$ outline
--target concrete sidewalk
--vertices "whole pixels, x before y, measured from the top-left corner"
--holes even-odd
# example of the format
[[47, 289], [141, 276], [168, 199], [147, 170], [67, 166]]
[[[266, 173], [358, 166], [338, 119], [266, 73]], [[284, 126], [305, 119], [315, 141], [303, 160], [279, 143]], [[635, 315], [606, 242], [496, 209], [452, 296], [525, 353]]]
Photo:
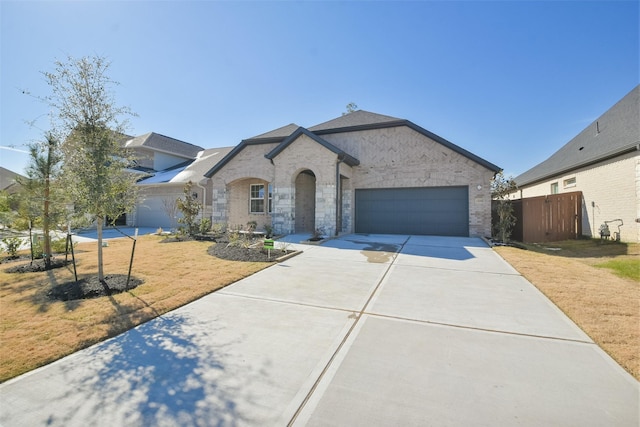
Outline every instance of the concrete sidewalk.
[[0, 385], [0, 425], [7, 426], [59, 425], [148, 426], [323, 425], [340, 426], [437, 425], [594, 425], [638, 426], [639, 422], [639, 385], [547, 299], [479, 239], [420, 236], [382, 236], [350, 235], [315, 246], [303, 246], [304, 253], [110, 340]]

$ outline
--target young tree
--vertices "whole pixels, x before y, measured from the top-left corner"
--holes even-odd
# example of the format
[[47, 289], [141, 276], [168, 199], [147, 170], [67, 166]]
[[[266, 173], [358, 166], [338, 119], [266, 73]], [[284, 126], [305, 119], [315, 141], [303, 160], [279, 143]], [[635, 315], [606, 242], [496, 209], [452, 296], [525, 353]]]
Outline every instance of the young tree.
[[52, 95], [46, 98], [57, 119], [63, 157], [63, 177], [76, 210], [91, 215], [97, 224], [98, 246], [98, 279], [104, 282], [102, 244], [102, 229], [106, 218], [117, 218], [134, 207], [135, 199], [134, 177], [125, 170], [132, 163], [123, 145], [123, 137], [127, 123], [125, 117], [133, 114], [129, 108], [116, 106], [112, 89], [117, 83], [108, 77], [109, 63], [105, 58], [96, 56], [77, 59], [69, 57], [66, 62], [56, 61], [54, 71], [43, 73], [52, 91]]
[[198, 225], [196, 220], [201, 208], [201, 204], [197, 202], [195, 195], [198, 195], [192, 191], [193, 184], [190, 180], [185, 186], [183, 190], [184, 194], [184, 197], [177, 199], [177, 208], [181, 211], [183, 216], [177, 220], [178, 222], [185, 225], [187, 235], [193, 235], [197, 233], [198, 229]]
[[175, 231], [178, 211], [178, 200], [174, 199], [168, 197], [162, 200], [163, 210], [166, 215], [170, 218], [170, 226], [172, 231]]
[[513, 207], [509, 195], [518, 189], [512, 177], [505, 178], [501, 170], [494, 178], [491, 183], [492, 199], [497, 201], [496, 208], [497, 220], [495, 224], [495, 231], [497, 239], [504, 243], [508, 243], [512, 229], [515, 224], [516, 219], [513, 213]]
[[52, 134], [47, 134], [45, 143], [29, 145], [30, 157], [30, 162], [26, 170], [26, 179], [20, 181], [23, 191], [24, 212], [27, 212], [30, 221], [37, 222], [42, 226], [43, 234], [43, 258], [47, 269], [51, 269], [51, 227], [63, 212], [64, 208], [60, 193], [56, 190], [59, 184], [61, 155], [58, 143]]

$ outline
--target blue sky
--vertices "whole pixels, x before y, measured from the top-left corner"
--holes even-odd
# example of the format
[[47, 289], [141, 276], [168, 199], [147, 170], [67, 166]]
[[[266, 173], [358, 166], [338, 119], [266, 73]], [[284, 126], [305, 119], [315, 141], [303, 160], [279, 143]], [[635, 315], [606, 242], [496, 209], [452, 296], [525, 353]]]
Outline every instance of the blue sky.
[[21, 91], [43, 96], [50, 94], [41, 72], [53, 70], [53, 61], [96, 54], [111, 60], [110, 77], [119, 82], [115, 101], [130, 108], [139, 115], [131, 119], [130, 134], [138, 135], [153, 131], [207, 148], [234, 145], [245, 139], [293, 122], [305, 128], [340, 116], [350, 101], [364, 110], [407, 119], [502, 167], [507, 175], [518, 175], [549, 156], [639, 84], [639, 1], [319, 1], [315, 2], [113, 1], [0, 1], [0, 165], [21, 173], [29, 158], [23, 151], [28, 143], [41, 138], [49, 126], [48, 107]]

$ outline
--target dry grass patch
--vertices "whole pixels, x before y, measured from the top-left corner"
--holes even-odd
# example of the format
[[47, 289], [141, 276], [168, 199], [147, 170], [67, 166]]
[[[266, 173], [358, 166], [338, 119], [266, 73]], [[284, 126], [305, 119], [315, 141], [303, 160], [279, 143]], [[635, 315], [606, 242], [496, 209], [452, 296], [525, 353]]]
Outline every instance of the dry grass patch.
[[623, 367], [636, 378], [640, 380], [640, 327], [640, 283], [636, 280], [619, 277], [611, 270], [603, 268], [596, 268], [595, 265], [616, 260], [636, 259], [640, 253], [640, 244], [604, 243], [592, 240], [586, 241], [559, 242], [538, 246], [529, 246], [530, 250], [523, 250], [510, 247], [495, 247], [497, 252], [550, 299], [597, 343]]
[[[156, 236], [143, 236], [138, 239], [133, 266], [132, 276], [145, 280], [143, 284], [129, 291], [106, 297], [61, 302], [50, 299], [46, 294], [52, 286], [74, 280], [72, 266], [39, 273], [9, 274], [4, 271], [9, 264], [0, 264], [0, 363], [0, 381], [4, 381], [122, 332], [261, 270], [271, 264], [220, 260], [206, 253], [211, 242], [192, 241], [171, 243], [160, 243], [161, 238]], [[127, 274], [131, 253], [132, 241], [128, 239], [109, 240], [109, 247], [103, 248], [105, 274]], [[76, 246], [78, 278], [97, 274], [97, 246], [94, 242]]]

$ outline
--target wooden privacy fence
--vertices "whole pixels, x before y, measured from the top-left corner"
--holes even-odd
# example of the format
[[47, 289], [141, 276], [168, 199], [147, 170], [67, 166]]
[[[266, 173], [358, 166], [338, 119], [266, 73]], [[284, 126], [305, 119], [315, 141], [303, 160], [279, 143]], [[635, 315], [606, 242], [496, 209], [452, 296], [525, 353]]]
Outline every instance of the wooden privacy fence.
[[512, 240], [528, 243], [567, 240], [580, 238], [582, 234], [582, 192], [565, 193], [520, 199], [512, 201], [516, 218], [516, 223], [511, 236]]

